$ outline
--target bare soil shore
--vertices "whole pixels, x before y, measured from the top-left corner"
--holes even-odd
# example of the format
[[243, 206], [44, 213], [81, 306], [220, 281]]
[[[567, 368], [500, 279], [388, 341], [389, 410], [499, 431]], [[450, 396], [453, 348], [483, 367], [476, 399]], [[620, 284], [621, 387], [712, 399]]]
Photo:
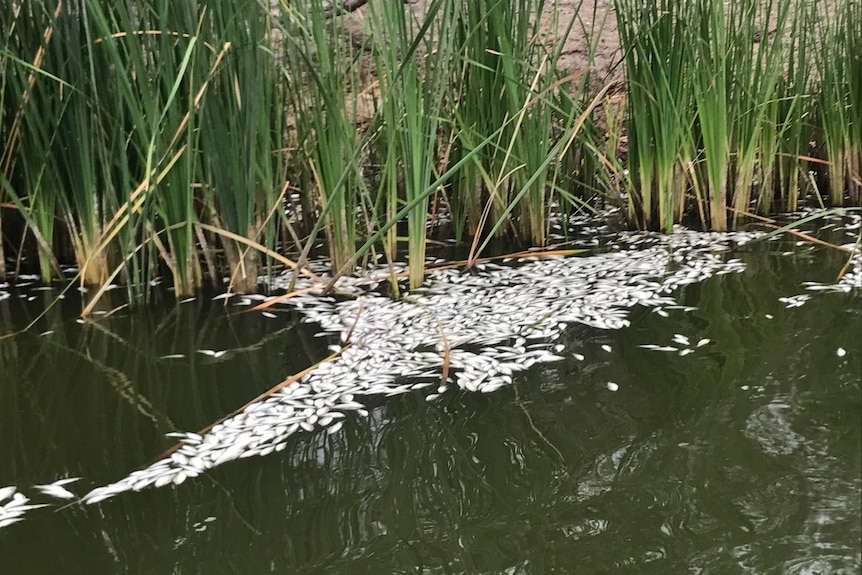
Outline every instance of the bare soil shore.
[[[577, 18], [566, 40], [558, 63], [561, 68], [573, 73], [582, 73], [591, 68], [593, 81], [600, 85], [621, 80], [624, 74], [620, 61], [622, 56], [619, 40], [613, 0], [558, 0], [556, 5], [550, 4], [543, 10], [541, 23], [544, 37], [549, 46], [555, 45], [560, 35], [564, 34], [572, 18]], [[367, 53], [362, 64], [363, 75], [371, 81], [358, 97], [357, 123], [364, 123], [372, 118], [377, 107], [375, 100], [378, 96], [373, 80], [373, 63]], [[346, 40], [360, 46], [368, 30], [366, 21], [369, 5], [364, 6], [344, 16]], [[425, 2], [421, 0], [406, 0], [416, 23], [424, 19]], [[553, 24], [553, 12], [556, 7], [557, 14], [555, 31], [549, 29]], [[592, 64], [590, 64], [591, 43], [594, 43]], [[368, 0], [372, 2], [388, 0]]]

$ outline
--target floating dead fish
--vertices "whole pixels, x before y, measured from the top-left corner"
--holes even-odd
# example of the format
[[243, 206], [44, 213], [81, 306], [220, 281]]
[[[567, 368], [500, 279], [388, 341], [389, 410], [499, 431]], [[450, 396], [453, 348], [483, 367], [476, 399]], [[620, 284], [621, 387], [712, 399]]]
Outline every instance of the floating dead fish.
[[81, 478], [65, 478], [53, 482], [49, 484], [39, 485], [35, 485], [34, 488], [43, 494], [60, 499], [73, 499], [77, 497], [75, 494], [63, 487], [77, 481]]
[[218, 358], [224, 356], [227, 352], [227, 350], [219, 350], [201, 349], [196, 351], [197, 353], [209, 356], [214, 358]]
[[688, 337], [681, 334], [674, 334], [673, 339], [672, 337], [673, 342], [678, 343], [685, 346], [690, 345], [690, 342]]
[[[426, 283], [399, 302], [371, 290], [392, 273], [388, 266], [368, 267], [356, 276], [341, 276], [335, 286], [340, 292], [355, 295], [351, 300], [324, 297], [305, 276], [297, 279], [296, 290], [309, 289], [281, 303], [292, 306], [306, 323], [318, 324], [317, 336], [352, 344], [348, 346], [333, 345], [331, 349], [341, 353], [289, 386], [220, 423], [201, 436], [179, 436], [183, 444], [181, 450], [113, 484], [91, 491], [83, 500], [90, 504], [127, 490], [181, 483], [222, 463], [243, 457], [262, 456], [284, 450], [288, 437], [301, 431], [336, 433], [348, 418], [369, 415], [362, 398], [371, 395], [390, 396], [438, 387], [424, 398], [432, 402], [452, 384], [469, 391], [490, 393], [513, 383], [517, 375], [538, 363], [562, 361], [566, 345], [559, 340], [577, 325], [606, 330], [628, 327], [630, 309], [641, 305], [667, 318], [669, 309], [687, 313], [695, 308], [681, 305], [670, 296], [676, 289], [721, 273], [738, 273], [744, 269], [743, 262], [726, 258], [726, 249], [756, 237], [757, 233], [697, 234], [678, 227], [669, 235], [640, 232], [621, 235], [613, 251], [582, 257], [524, 259], [520, 265], [483, 264], [473, 275], [445, 269], [428, 274]], [[271, 289], [284, 289], [292, 279], [292, 271], [270, 282]], [[325, 264], [311, 264], [312, 271], [324, 279], [329, 271]], [[242, 296], [238, 305], [249, 305], [268, 296]], [[198, 350], [200, 354], [217, 358], [228, 351]], [[653, 351], [679, 351], [676, 346], [652, 346]], [[689, 351], [688, 338], [680, 335], [678, 343]], [[444, 362], [449, 366], [446, 381], [441, 381]], [[618, 391], [618, 383], [608, 382], [608, 390]], [[401, 264], [394, 265], [396, 274], [407, 268]], [[610, 354], [614, 349], [606, 343], [601, 348]], [[583, 354], [573, 353], [575, 360], [584, 361]], [[232, 296], [224, 293], [214, 299], [226, 299]]]
[[75, 494], [61, 486], [33, 486], [41, 493], [48, 496], [61, 499], [73, 499], [77, 497]]
[[16, 493], [18, 487], [12, 486], [8, 486], [6, 487], [0, 488], [0, 503], [11, 497]]

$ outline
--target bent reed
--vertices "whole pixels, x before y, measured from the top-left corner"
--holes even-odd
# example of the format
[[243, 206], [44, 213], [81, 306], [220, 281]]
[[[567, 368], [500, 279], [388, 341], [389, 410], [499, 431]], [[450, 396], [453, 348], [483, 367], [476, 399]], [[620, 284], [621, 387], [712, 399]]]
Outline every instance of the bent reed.
[[[495, 237], [544, 246], [553, 217], [609, 201], [625, 206], [632, 226], [667, 230], [685, 218], [713, 231], [738, 227], [748, 213], [796, 210], [808, 192], [829, 205], [859, 204], [862, 187], [862, 1], [744, 0], [726, 5], [720, 0], [616, 0], [605, 8], [565, 10], [546, 0], [425, 0], [421, 7], [375, 0], [356, 13], [333, 14], [324, 0], [142, 1], [33, 0], [0, 12], [0, 110], [0, 282], [7, 262], [36, 258], [43, 281], [62, 278], [70, 263], [84, 285], [126, 284], [131, 301], [146, 301], [151, 280], [169, 271], [177, 298], [198, 291], [207, 278], [218, 285], [227, 276], [232, 290], [255, 291], [259, 276], [280, 264], [300, 268], [323, 246], [335, 273], [348, 273], [368, 260], [408, 258], [411, 288], [422, 282], [429, 238], [471, 243], [469, 262], [475, 260]], [[609, 85], [594, 64], [599, 35], [609, 18], [617, 18], [624, 79]], [[587, 45], [586, 66], [577, 73], [563, 68], [560, 61], [571, 37]]]

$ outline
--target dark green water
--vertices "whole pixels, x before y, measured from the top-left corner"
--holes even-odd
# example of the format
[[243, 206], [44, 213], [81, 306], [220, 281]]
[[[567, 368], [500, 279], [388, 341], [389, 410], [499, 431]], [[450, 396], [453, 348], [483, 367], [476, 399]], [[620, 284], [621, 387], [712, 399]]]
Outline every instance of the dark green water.
[[[542, 366], [516, 378], [514, 385], [489, 395], [450, 391], [431, 404], [418, 393], [373, 401], [369, 417], [348, 419], [340, 434], [295, 434], [284, 452], [232, 462], [180, 486], [127, 493], [96, 505], [33, 510], [24, 521], [0, 530], [0, 574], [107, 573], [508, 573], [858, 573], [862, 564], [862, 391], [862, 299], [859, 294], [815, 293], [803, 307], [788, 309], [777, 298], [805, 293], [799, 282], [833, 280], [842, 261], [820, 251], [781, 256], [776, 245], [744, 255], [750, 269], [684, 288], [677, 299], [699, 310], [665, 317], [635, 308], [630, 329], [609, 332], [572, 326], [565, 336], [567, 361]], [[124, 310], [84, 326], [74, 321], [80, 305], [69, 299], [50, 311], [30, 332], [0, 341], [0, 487], [13, 484], [39, 502], [30, 486], [65, 476], [84, 476], [70, 487], [79, 494], [129, 474], [172, 445], [165, 432], [201, 428], [325, 355], [327, 342], [289, 312], [272, 319], [201, 301], [134, 312]], [[53, 295], [24, 288], [0, 303], [0, 334], [26, 325]], [[676, 332], [711, 339], [713, 343], [686, 357], [641, 349], [640, 344], [667, 344]], [[196, 353], [201, 348], [233, 350], [217, 359]], [[158, 359], [167, 354], [185, 354], [184, 359]], [[620, 384], [617, 392], [607, 390], [608, 380]]]

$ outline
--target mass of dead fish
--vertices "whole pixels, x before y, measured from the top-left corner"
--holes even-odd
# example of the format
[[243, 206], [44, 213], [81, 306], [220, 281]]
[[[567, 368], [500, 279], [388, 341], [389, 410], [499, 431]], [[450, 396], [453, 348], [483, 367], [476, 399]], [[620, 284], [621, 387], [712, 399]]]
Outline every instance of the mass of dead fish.
[[[310, 291], [282, 302], [301, 313], [305, 322], [319, 325], [319, 334], [341, 341], [330, 348], [337, 354], [297, 381], [201, 434], [183, 432], [171, 434], [181, 442], [170, 455], [113, 483], [92, 489], [81, 501], [95, 504], [127, 491], [179, 484], [227, 461], [282, 451], [290, 435], [322, 429], [335, 435], [351, 414], [368, 415], [361, 398], [370, 395], [392, 396], [422, 389], [427, 400], [434, 401], [453, 387], [487, 394], [512, 383], [516, 374], [538, 364], [563, 360], [564, 346], [556, 342], [570, 325], [580, 324], [600, 329], [619, 329], [629, 325], [629, 310], [637, 304], [665, 317], [672, 311], [693, 311], [672, 299], [675, 290], [717, 275], [742, 272], [745, 264], [727, 254], [729, 248], [754, 240], [759, 233], [696, 233], [677, 226], [673, 234], [622, 233], [595, 255], [576, 257], [524, 257], [500, 264], [482, 263], [467, 273], [448, 268], [429, 274], [424, 285], [396, 301], [373, 290], [390, 276], [390, 268], [373, 265], [338, 280], [335, 287], [340, 297], [325, 296], [301, 275], [295, 287]], [[0, 528], [20, 521], [24, 512], [35, 507], [15, 487], [0, 488]], [[845, 291], [862, 287], [862, 256], [856, 244], [848, 272], [833, 286], [809, 283], [808, 290]], [[675, 334], [669, 345], [642, 344], [645, 349], [686, 355], [710, 343], [708, 339]], [[75, 498], [62, 481], [35, 487], [41, 494], [62, 499]], [[267, 297], [243, 294], [231, 302], [246, 307]], [[803, 304], [810, 295], [782, 298], [788, 307]], [[288, 274], [275, 280], [271, 288], [286, 288], [292, 277]], [[219, 359], [227, 351], [201, 349], [198, 353]], [[326, 266], [312, 268], [318, 276], [326, 278]], [[584, 228], [594, 245], [598, 230]], [[607, 390], [617, 391], [620, 385], [608, 381]], [[568, 356], [582, 362], [585, 356], [571, 352]], [[231, 300], [234, 294], [224, 294], [213, 299]], [[612, 346], [604, 344], [601, 349], [612, 354]], [[445, 363], [449, 377], [441, 381]], [[396, 265], [396, 273], [407, 269]], [[161, 359], [180, 358], [175, 354]]]
[[[8, 486], [0, 488], [0, 529], [4, 528], [24, 520], [24, 516], [28, 511], [50, 506], [46, 503], [31, 503], [31, 498], [19, 491], [16, 486]], [[35, 490], [42, 495], [55, 499], [68, 500], [77, 498], [77, 496], [65, 487], [78, 480], [80, 478], [64, 478], [49, 484], [33, 486]]]
[[[512, 383], [516, 374], [538, 364], [563, 360], [563, 347], [557, 341], [570, 325], [579, 324], [607, 330], [629, 326], [629, 310], [636, 305], [666, 310], [683, 309], [672, 297], [674, 290], [716, 275], [743, 271], [743, 262], [726, 256], [728, 248], [754, 239], [757, 233], [695, 233], [681, 228], [671, 235], [643, 233], [623, 234], [617, 245], [600, 254], [581, 257], [530, 257], [506, 264], [481, 264], [469, 273], [447, 268], [430, 274], [424, 285], [396, 301], [372, 290], [390, 274], [387, 268], [373, 268], [338, 281], [336, 291], [353, 297], [331, 297], [310, 291], [285, 301], [301, 313], [305, 322], [317, 324], [322, 334], [330, 334], [341, 343], [331, 347], [338, 354], [294, 383], [211, 428], [206, 434], [177, 433], [180, 446], [169, 456], [114, 483], [96, 488], [82, 498], [85, 503], [96, 503], [123, 492], [183, 482], [227, 461], [282, 451], [288, 438], [299, 431], [337, 433], [350, 414], [368, 415], [361, 398], [370, 395], [392, 396], [422, 389], [431, 402], [454, 387], [474, 392], [490, 393]], [[286, 287], [291, 278], [287, 274], [272, 287]], [[296, 288], [313, 287], [308, 279], [299, 278]], [[448, 364], [448, 380], [441, 381], [444, 362]], [[314, 268], [315, 273], [323, 277], [327, 270]], [[708, 342], [691, 343], [693, 349]]]

